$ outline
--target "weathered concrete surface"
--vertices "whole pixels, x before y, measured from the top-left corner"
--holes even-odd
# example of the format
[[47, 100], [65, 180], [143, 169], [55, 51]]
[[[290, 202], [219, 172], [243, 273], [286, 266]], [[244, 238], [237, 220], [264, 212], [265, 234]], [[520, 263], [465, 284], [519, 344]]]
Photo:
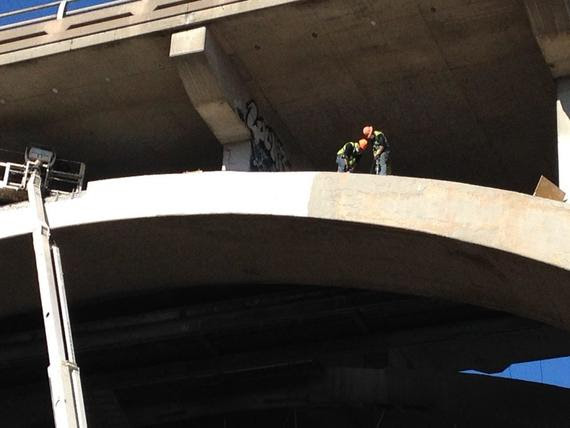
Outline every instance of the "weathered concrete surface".
[[[212, 66], [208, 60], [208, 56], [212, 56], [212, 50], [220, 51], [212, 37], [208, 37], [210, 55], [206, 55], [206, 27], [173, 34], [170, 49], [170, 58], [175, 57], [181, 80], [193, 106], [223, 147], [222, 170], [250, 171], [251, 148], [250, 131], [235, 110], [234, 103], [237, 97], [225, 93], [224, 88], [229, 86], [234, 88], [238, 87], [241, 92], [245, 91], [238, 77], [234, 72], [224, 73], [224, 76], [217, 76]], [[232, 156], [232, 152], [236, 153], [242, 156]], [[219, 56], [214, 54], [214, 60]], [[231, 85], [230, 81], [237, 82]], [[227, 65], [224, 70], [228, 70]]]
[[570, 12], [568, 8], [568, 3], [564, 0], [524, 0], [525, 7], [526, 6], [533, 31], [547, 63], [552, 73], [555, 78], [566, 76], [570, 74]]
[[[205, 27], [198, 28], [173, 34], [170, 50], [170, 56], [177, 64], [181, 79], [192, 104], [212, 132], [224, 147], [224, 160], [230, 160], [231, 152], [241, 145], [241, 151], [249, 149], [250, 154], [234, 169], [242, 171], [287, 171], [292, 169], [301, 170], [308, 169], [309, 164], [288, 130], [283, 124], [271, 107], [267, 105], [260, 111], [235, 67], [215, 38], [214, 34]], [[223, 162], [223, 169], [232, 171], [232, 162]], [[255, 106], [255, 117], [251, 116], [250, 107], [252, 101]], [[225, 144], [232, 144], [231, 148], [226, 149]], [[262, 124], [256, 123], [262, 117]], [[238, 163], [234, 155], [233, 163]]]
[[[243, 14], [210, 16], [210, 29], [214, 31], [256, 101], [267, 99], [318, 170], [334, 170], [334, 153], [345, 140], [354, 139], [364, 121], [370, 121], [383, 128], [394, 144], [394, 172], [401, 175], [446, 179], [531, 193], [541, 173], [556, 181], [555, 90], [550, 73], [532, 33], [524, 5], [516, 0], [452, 0], [430, 5], [409, 1], [328, 0], [299, 2]], [[189, 103], [174, 65], [168, 59], [170, 33], [200, 23], [175, 17], [170, 21], [155, 21], [143, 24], [150, 35], [134, 25], [69, 41], [64, 54], [41, 57], [44, 45], [37, 52], [14, 51], [21, 56], [0, 70], [0, 138], [4, 148], [21, 150], [31, 140], [55, 146], [63, 157], [85, 161], [92, 179], [158, 172], [220, 168], [221, 156], [215, 139]], [[69, 45], [82, 49], [69, 51]]]
[[[219, 172], [133, 178], [95, 182], [77, 199], [48, 203], [48, 214], [63, 255], [71, 299], [84, 301], [109, 296], [203, 284], [277, 283], [358, 287], [437, 297], [501, 310], [570, 329], [570, 224], [566, 221], [570, 209], [565, 204], [508, 192], [454, 183], [398, 177], [312, 173], [255, 174]], [[24, 206], [0, 211], [0, 240], [3, 300], [0, 316], [31, 308], [35, 286], [30, 238], [22, 235], [31, 229]]]
[[557, 91], [558, 93], [556, 106], [557, 112], [558, 158], [559, 187], [566, 193], [570, 192], [570, 107], [570, 77], [557, 79]]
[[[212, 131], [221, 144], [249, 142], [250, 131], [235, 111], [233, 103], [242, 98], [250, 99], [238, 75], [230, 69], [226, 59], [215, 41], [207, 31], [205, 26], [196, 29], [173, 34], [170, 49], [170, 57], [176, 59], [183, 84], [193, 105]], [[208, 47], [206, 43], [206, 37], [208, 41]]]

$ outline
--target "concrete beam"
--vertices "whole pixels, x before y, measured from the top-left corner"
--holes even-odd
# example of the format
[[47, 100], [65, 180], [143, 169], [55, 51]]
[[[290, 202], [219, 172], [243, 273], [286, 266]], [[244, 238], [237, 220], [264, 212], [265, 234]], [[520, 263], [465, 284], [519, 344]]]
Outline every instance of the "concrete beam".
[[524, 0], [530, 21], [532, 30], [545, 58], [546, 62], [550, 68], [554, 78], [570, 75], [570, 11], [568, 8], [568, 2], [564, 0]]
[[233, 70], [230, 62], [214, 39], [211, 33], [206, 31], [206, 26], [197, 29], [173, 34], [170, 53], [170, 58], [176, 58], [180, 76], [187, 93], [193, 105], [219, 142], [224, 145], [223, 168], [228, 170], [249, 171], [252, 152], [250, 139], [251, 135], [250, 131], [238, 113], [238, 109], [242, 100], [248, 100], [249, 96], [246, 89]]
[[[237, 371], [277, 364], [286, 364], [290, 361], [309, 361], [314, 360], [328, 364], [364, 367], [381, 367], [385, 365], [402, 368], [427, 368], [456, 371], [470, 369], [488, 372], [498, 372], [514, 362], [553, 358], [570, 354], [570, 345], [567, 333], [535, 322], [498, 314], [491, 316], [484, 311], [479, 319], [467, 320], [452, 318], [433, 326], [426, 327], [418, 323], [380, 333], [373, 333], [363, 336], [357, 334], [342, 338], [319, 340], [313, 342], [275, 347], [269, 350], [252, 349], [247, 352], [212, 356], [207, 353], [192, 362], [192, 369], [180, 374], [177, 370], [165, 370], [174, 376], [166, 375], [164, 370], [127, 370], [114, 372], [114, 382], [120, 382], [120, 387], [149, 384], [207, 374], [216, 366], [220, 370]], [[187, 309], [154, 312], [134, 317], [114, 318], [94, 322], [74, 324], [75, 348], [80, 358], [114, 348], [119, 356], [125, 348], [169, 340], [198, 341], [225, 331], [234, 331], [235, 338], [249, 328], [255, 329], [259, 320], [263, 318], [265, 328], [272, 327], [287, 319], [305, 323], [311, 317], [338, 316], [349, 311], [351, 307], [330, 308], [330, 299], [306, 305], [301, 302], [290, 305], [273, 306], [260, 310], [256, 309], [236, 310], [226, 313], [217, 306], [214, 314], [208, 305]], [[0, 365], [5, 368], [24, 360], [38, 360], [46, 353], [39, 329], [23, 333], [3, 335], [0, 339]], [[406, 303], [391, 301], [369, 307], [367, 311], [387, 314], [391, 305], [406, 305], [407, 309], [384, 318], [388, 325], [403, 317], [402, 313], [411, 309]], [[458, 307], [449, 303], [437, 307], [441, 311], [453, 312]], [[362, 297], [374, 300], [374, 294], [366, 293]], [[207, 349], [208, 343], [200, 345], [200, 349]], [[193, 311], [197, 312], [192, 318], [187, 314]], [[363, 310], [361, 305], [353, 310]], [[412, 307], [416, 300], [410, 299]], [[237, 324], [241, 330], [234, 330]]]
[[[255, 392], [245, 391], [241, 394], [230, 397], [223, 395], [215, 400], [202, 400], [199, 407], [194, 404], [192, 411], [184, 399], [179, 401], [183, 406], [179, 407], [171, 403], [166, 404], [159, 399], [154, 403], [130, 412], [131, 419], [135, 426], [140, 426], [144, 420], [152, 420], [157, 414], [163, 416], [168, 408], [177, 410], [176, 415], [172, 420], [181, 420], [208, 415], [236, 412], [244, 409], [255, 410], [290, 407], [320, 406], [327, 405], [357, 405], [383, 403], [389, 403], [387, 376], [383, 370], [354, 369], [350, 368], [330, 369], [321, 374], [320, 370], [305, 368], [303, 375], [304, 379], [300, 382], [297, 373], [293, 373], [293, 378], [287, 387], [279, 386], [263, 392]], [[259, 389], [252, 385], [247, 386]]]
[[208, 125], [221, 144], [238, 143], [250, 140], [250, 131], [237, 112], [235, 105], [248, 96], [246, 89], [237, 76], [231, 69], [231, 65], [205, 26], [197, 29], [173, 34], [172, 38], [170, 56], [172, 58], [183, 57], [178, 63], [180, 75], [185, 88], [194, 106]]
[[[308, 373], [301, 381], [299, 373], [286, 384], [271, 388], [248, 385], [239, 395], [219, 394], [213, 399], [204, 398], [197, 407], [195, 400], [181, 399], [164, 403], [164, 397], [157, 397], [156, 401], [126, 408], [134, 426], [142, 426], [150, 421], [170, 422], [181, 421], [205, 416], [229, 414], [245, 410], [252, 411], [285, 408], [303, 409], [309, 407], [348, 407], [381, 406], [394, 413], [387, 418], [393, 420], [396, 415], [400, 417], [407, 412], [420, 412], [424, 419], [424, 424], [400, 426], [502, 426], [512, 424], [523, 427], [548, 426], [564, 427], [567, 422], [570, 412], [566, 403], [570, 394], [566, 389], [508, 379], [421, 370], [386, 370], [339, 368], [327, 368], [321, 373]], [[536, 406], [536, 399], [544, 402], [546, 407]], [[381, 418], [376, 426], [380, 426]]]
[[[570, 330], [570, 293], [566, 285], [570, 279], [570, 208], [566, 204], [516, 193], [449, 182], [391, 176], [385, 177], [356, 174], [314, 173], [259, 174], [213, 172], [207, 173], [136, 177], [90, 183], [89, 190], [77, 198], [47, 203], [48, 216], [64, 258], [64, 266], [69, 263], [70, 300], [85, 301], [105, 295], [150, 291], [167, 284], [172, 287], [212, 284], [305, 284], [364, 288], [447, 299], [505, 311]], [[4, 276], [2, 316], [29, 310], [37, 303], [27, 291], [27, 239], [2, 239], [30, 233], [31, 226], [24, 206], [0, 211], [0, 269]], [[366, 254], [366, 265], [339, 262], [352, 259], [355, 254]], [[383, 251], [370, 251], [378, 245]]]
[[[170, 57], [177, 61], [180, 76], [190, 100], [217, 139], [224, 147], [224, 169], [244, 171], [286, 171], [291, 169], [291, 154], [297, 151], [291, 135], [272, 110], [267, 105], [263, 109], [263, 117], [257, 101], [253, 99], [246, 85], [211, 31], [204, 27], [173, 34], [171, 41]], [[298, 153], [299, 161], [296, 168], [301, 170], [303, 166]]]

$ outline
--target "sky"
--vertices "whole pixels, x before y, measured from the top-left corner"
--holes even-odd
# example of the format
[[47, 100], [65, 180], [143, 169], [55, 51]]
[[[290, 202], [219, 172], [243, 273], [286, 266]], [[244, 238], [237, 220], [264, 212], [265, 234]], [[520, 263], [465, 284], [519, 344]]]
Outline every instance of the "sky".
[[[37, 5], [52, 3], [58, 0], [0, 0], [0, 11], [3, 12], [12, 10], [16, 10], [32, 6]], [[95, 4], [99, 4], [111, 1], [112, 0], [80, 0], [78, 1], [73, 1], [73, 3], [81, 3], [80, 7], [84, 7], [89, 6]]]
[[[56, 14], [58, 6], [56, 5], [39, 11], [29, 12], [10, 17], [0, 18], [0, 26], [42, 17]], [[32, 6], [53, 3], [55, 0], [0, 0], [0, 14], [6, 12], [18, 10]], [[68, 5], [67, 10], [74, 10], [94, 5], [106, 3], [112, 0], [71, 0]]]
[[[502, 372], [491, 375], [493, 376], [529, 381], [570, 388], [570, 357], [561, 358], [514, 364]], [[36, 5], [52, 3], [54, 0], [0, 0], [0, 13], [16, 10]], [[43, 10], [34, 12], [30, 12], [16, 16], [0, 18], [0, 26], [26, 20], [54, 14], [57, 12], [57, 5]], [[68, 6], [68, 10], [74, 10], [111, 1], [112, 0], [73, 0]], [[466, 371], [465, 373], [476, 375], [487, 375], [474, 371]]]

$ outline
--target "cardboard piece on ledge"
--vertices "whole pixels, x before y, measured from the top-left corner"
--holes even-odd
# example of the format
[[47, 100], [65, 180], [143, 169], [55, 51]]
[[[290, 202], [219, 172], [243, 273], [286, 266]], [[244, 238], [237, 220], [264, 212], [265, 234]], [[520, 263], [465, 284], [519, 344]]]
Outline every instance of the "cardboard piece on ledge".
[[545, 177], [541, 176], [536, 187], [533, 195], [539, 197], [563, 202], [566, 194], [557, 186]]

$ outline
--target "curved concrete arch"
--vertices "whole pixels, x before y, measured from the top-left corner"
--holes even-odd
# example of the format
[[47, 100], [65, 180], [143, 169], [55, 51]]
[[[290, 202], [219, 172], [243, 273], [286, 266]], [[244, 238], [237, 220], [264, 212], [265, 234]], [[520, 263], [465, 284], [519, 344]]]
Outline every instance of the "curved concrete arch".
[[[570, 280], [570, 235], [569, 208], [563, 204], [510, 192], [455, 183], [410, 178], [326, 173], [281, 173], [277, 174], [217, 172], [135, 177], [90, 183], [89, 190], [76, 198], [49, 202], [47, 210], [56, 238], [62, 249], [70, 296], [75, 302], [115, 295], [200, 284], [264, 283], [358, 287], [444, 298], [502, 310], [570, 329]], [[0, 249], [5, 256], [0, 262], [0, 268], [4, 273], [2, 316], [28, 309], [33, 303], [33, 260], [18, 270], [14, 261], [32, 257], [30, 240], [23, 236], [31, 230], [25, 205], [0, 210]]]

